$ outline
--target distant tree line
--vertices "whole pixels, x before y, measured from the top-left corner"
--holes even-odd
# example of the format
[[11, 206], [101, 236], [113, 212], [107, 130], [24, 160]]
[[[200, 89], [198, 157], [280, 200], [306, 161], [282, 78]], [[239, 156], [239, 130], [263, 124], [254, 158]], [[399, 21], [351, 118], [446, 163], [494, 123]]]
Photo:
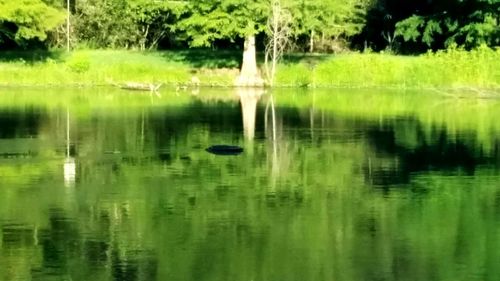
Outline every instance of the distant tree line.
[[484, 44], [491, 47], [500, 46], [500, 0], [273, 0], [187, 0], [183, 1], [149, 0], [71, 0], [68, 10], [67, 0], [0, 0], [0, 49], [58, 48], [65, 46], [67, 29], [65, 18], [69, 9], [71, 43], [72, 47], [140, 49], [138, 50], [196, 47], [227, 48], [241, 48], [247, 35], [257, 36], [257, 45], [264, 46], [268, 32], [267, 23], [271, 16], [273, 2], [280, 1], [280, 6], [292, 16], [289, 22], [289, 49], [294, 51], [337, 52], [349, 49], [372, 49], [377, 51], [386, 50], [403, 53], [412, 53], [458, 46], [470, 49]]

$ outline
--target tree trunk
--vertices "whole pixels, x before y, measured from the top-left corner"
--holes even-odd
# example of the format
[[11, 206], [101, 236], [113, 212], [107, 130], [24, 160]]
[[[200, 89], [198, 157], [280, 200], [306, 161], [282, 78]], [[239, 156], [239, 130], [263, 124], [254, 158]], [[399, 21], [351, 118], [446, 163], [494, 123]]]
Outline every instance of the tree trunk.
[[277, 1], [278, 5], [273, 5], [273, 32], [272, 45], [273, 43], [272, 50], [272, 57], [271, 82], [271, 86], [273, 86], [275, 77], [277, 64], [278, 56], [278, 41], [279, 37], [278, 33], [279, 27], [279, 22], [281, 11], [281, 6], [279, 2], [278, 3]]
[[264, 86], [264, 81], [261, 77], [258, 70], [256, 61], [256, 57], [255, 36], [251, 35], [246, 37], [244, 45], [243, 60], [241, 71], [239, 76], [235, 82], [236, 86], [247, 87], [260, 87]]
[[69, 52], [70, 50], [70, 0], [67, 0], [67, 7], [66, 24], [66, 51]]

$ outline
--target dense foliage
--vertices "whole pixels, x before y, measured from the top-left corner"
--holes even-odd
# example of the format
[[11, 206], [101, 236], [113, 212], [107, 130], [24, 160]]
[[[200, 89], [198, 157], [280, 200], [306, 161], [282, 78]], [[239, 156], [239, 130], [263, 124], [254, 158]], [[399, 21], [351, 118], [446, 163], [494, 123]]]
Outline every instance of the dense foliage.
[[[493, 47], [500, 45], [500, 0], [413, 0], [402, 2], [398, 0], [329, 0], [325, 1], [297, 0], [280, 0], [282, 7], [292, 14], [290, 46], [297, 51], [340, 51], [350, 48], [382, 50], [386, 49], [399, 52], [415, 52], [459, 46], [473, 48], [482, 45]], [[271, 0], [250, 1], [236, 0], [167, 1], [139, 0], [70, 0], [71, 22], [70, 31], [72, 47], [147, 49], [185, 47], [239, 48], [245, 35], [257, 35], [258, 45], [263, 46], [266, 32], [266, 23], [271, 14]], [[61, 47], [65, 45], [67, 27], [64, 18], [66, 11], [66, 0], [0, 0], [0, 48], [28, 48], [42, 45], [46, 47]]]
[[79, 0], [76, 6], [76, 16], [74, 22], [74, 39], [78, 43], [83, 43], [93, 48], [129, 48], [150, 49], [156, 47], [160, 40], [164, 40], [168, 39], [175, 27], [174, 25], [184, 6], [183, 4], [166, 2], [141, 0], [130, 1], [118, 0], [103, 1], [97, 0]]
[[228, 39], [231, 41], [239, 37], [243, 37], [246, 35], [254, 35], [260, 32], [264, 31], [266, 18], [269, 6], [266, 0], [251, 1], [239, 0], [226, 0], [222, 1], [206, 0], [198, 1], [194, 0], [189, 2], [188, 8], [189, 12], [188, 16], [179, 23], [181, 28], [185, 31], [188, 38], [191, 38], [191, 45], [196, 46], [209, 46], [214, 40]]
[[368, 10], [367, 24], [358, 41], [366, 40], [372, 48], [379, 50], [388, 47], [392, 49], [412, 52], [425, 50], [429, 48], [439, 49], [457, 45], [469, 48], [473, 48], [484, 44], [492, 47], [500, 45], [500, 0], [432, 0], [428, 1], [416, 0], [405, 1], [393, 0], [380, 0]]
[[496, 0], [483, 0], [461, 1], [433, 1], [425, 6], [415, 14], [401, 21], [396, 24], [396, 34], [402, 36], [405, 41], [423, 42], [430, 47], [438, 48], [455, 44], [459, 44], [468, 47], [476, 47], [483, 44], [492, 45], [499, 45], [500, 41], [500, 29], [499, 25], [500, 13], [500, 2]]
[[63, 13], [55, 8], [50, 6], [39, 0], [22, 0], [18, 1], [6, 0], [0, 0], [0, 44], [14, 43], [22, 47], [31, 40], [36, 39], [43, 41], [47, 38], [47, 32], [52, 30], [63, 21], [64, 17]]

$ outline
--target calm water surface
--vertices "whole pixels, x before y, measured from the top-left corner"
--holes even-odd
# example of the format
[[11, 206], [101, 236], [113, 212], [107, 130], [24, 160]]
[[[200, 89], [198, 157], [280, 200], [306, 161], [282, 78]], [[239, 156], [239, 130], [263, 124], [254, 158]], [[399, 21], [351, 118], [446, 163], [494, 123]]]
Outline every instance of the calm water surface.
[[[500, 105], [499, 101], [442, 97], [435, 93], [387, 93], [379, 91], [287, 91], [259, 96], [254, 92], [211, 91], [170, 93], [166, 89], [160, 96], [104, 89], [80, 91], [0, 89], [0, 280], [243, 280], [247, 281], [338, 280], [500, 280]], [[217, 156], [204, 151], [212, 144], [242, 145], [244, 152], [236, 156]]]

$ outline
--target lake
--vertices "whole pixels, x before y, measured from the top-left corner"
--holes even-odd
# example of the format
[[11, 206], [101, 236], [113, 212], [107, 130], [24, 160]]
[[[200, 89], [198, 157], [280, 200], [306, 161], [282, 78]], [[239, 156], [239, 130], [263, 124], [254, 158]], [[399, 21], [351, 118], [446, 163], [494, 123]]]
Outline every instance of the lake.
[[[0, 280], [207, 280], [284, 281], [301, 280], [500, 280], [500, 100], [471, 98], [466, 94], [449, 95], [439, 92], [364, 90], [309, 90], [287, 89], [265, 93], [254, 90], [207, 89], [179, 91], [163, 89], [159, 95], [110, 89], [28, 89], [4, 88], [0, 91]], [[216, 144], [239, 145], [245, 150], [239, 155], [214, 155], [205, 149]]]

